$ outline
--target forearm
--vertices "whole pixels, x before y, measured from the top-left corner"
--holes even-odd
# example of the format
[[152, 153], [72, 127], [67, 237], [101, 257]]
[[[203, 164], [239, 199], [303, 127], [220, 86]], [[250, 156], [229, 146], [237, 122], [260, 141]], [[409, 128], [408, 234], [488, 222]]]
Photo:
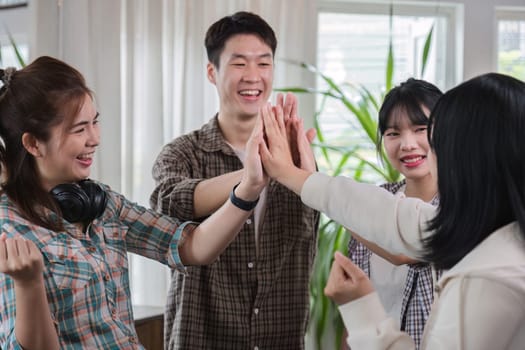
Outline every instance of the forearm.
[[431, 234], [426, 230], [428, 221], [434, 217], [436, 208], [429, 204], [414, 198], [404, 198], [396, 196], [374, 185], [359, 183], [351, 179], [343, 177], [334, 177], [314, 172], [304, 183], [301, 193], [301, 198], [306, 205], [323, 212], [352, 231], [357, 232], [364, 238], [377, 244], [395, 254], [404, 254], [412, 258], [418, 258], [423, 247], [422, 241]]
[[281, 175], [275, 179], [284, 186], [295, 193], [300, 196], [302, 188], [305, 182], [312, 173], [312, 172], [301, 169], [294, 166], [291, 166], [281, 173]]
[[[228, 199], [219, 209], [204, 221], [190, 234], [186, 238], [178, 252], [184, 265], [204, 265], [213, 263], [224, 250], [234, 239], [254, 210], [246, 211], [237, 207]], [[254, 201], [258, 196], [259, 191], [246, 191], [240, 184], [236, 191], [236, 196], [247, 201]]]
[[394, 320], [389, 319], [379, 299], [377, 293], [371, 293], [349, 303], [339, 306], [339, 310], [348, 333], [347, 342], [350, 347], [354, 349], [379, 349], [406, 350], [415, 349], [414, 343], [408, 334], [399, 330], [399, 325]]
[[242, 169], [237, 171], [232, 172], [212, 178], [201, 181], [196, 187], [194, 193], [194, 217], [199, 218], [209, 216], [222, 206], [228, 197], [230, 192], [234, 185], [235, 185], [241, 181], [243, 171]]
[[392, 264], [397, 266], [402, 265], [409, 264], [413, 264], [419, 262], [419, 261], [408, 257], [402, 254], [393, 254], [382, 248], [376, 244], [370, 241], [364, 239], [358, 235], [352, 232], [352, 237], [354, 238], [365, 246], [371, 251], [375, 254], [390, 262]]
[[43, 278], [39, 279], [41, 280], [31, 283], [15, 283], [16, 307], [16, 319], [15, 332], [17, 340], [24, 349], [60, 349], [57, 333], [51, 315], [47, 301]]

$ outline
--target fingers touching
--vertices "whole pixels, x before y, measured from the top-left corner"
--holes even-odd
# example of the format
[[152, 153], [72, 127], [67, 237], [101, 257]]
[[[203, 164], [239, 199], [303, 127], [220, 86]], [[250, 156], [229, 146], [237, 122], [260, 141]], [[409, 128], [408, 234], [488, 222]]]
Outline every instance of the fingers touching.
[[285, 122], [291, 118], [297, 118], [298, 108], [298, 101], [296, 96], [292, 93], [288, 92], [285, 97], [282, 93], [277, 93], [276, 106], [281, 106], [283, 113], [283, 117]]
[[309, 144], [311, 144], [314, 140], [317, 135], [316, 134], [316, 130], [313, 128], [311, 128], [307, 130], [305, 134]]

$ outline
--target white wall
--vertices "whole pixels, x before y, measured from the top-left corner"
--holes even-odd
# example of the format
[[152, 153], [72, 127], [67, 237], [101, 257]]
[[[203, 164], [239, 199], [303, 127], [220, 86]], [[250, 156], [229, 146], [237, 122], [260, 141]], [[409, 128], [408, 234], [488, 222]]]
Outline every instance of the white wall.
[[[457, 3], [462, 4], [464, 13], [462, 26], [463, 30], [463, 79], [465, 80], [490, 71], [495, 71], [497, 67], [497, 58], [496, 54], [497, 50], [496, 29], [496, 8], [504, 8], [521, 7], [521, 10], [525, 9], [525, 0], [459, 0], [457, 1], [448, 1], [445, 3]], [[418, 0], [422, 2], [435, 3], [435, 1], [427, 0]]]
[[89, 6], [84, 1], [36, 0], [30, 2], [28, 10], [32, 31], [30, 38], [30, 57], [34, 58], [44, 55], [49, 55], [63, 60], [75, 66], [85, 77], [88, 85], [95, 93], [96, 103], [103, 112], [101, 116], [101, 136], [102, 142], [90, 177], [103, 181], [117, 191], [122, 191], [122, 164], [116, 160], [121, 159], [122, 147], [122, 132], [114, 132], [121, 128], [122, 123], [120, 94], [121, 90], [120, 33], [120, 14], [121, 8], [120, 1], [91, 0]]
[[[496, 19], [495, 8], [509, 8], [518, 7], [525, 8], [525, 0], [457, 0], [444, 2], [442, 4], [462, 4], [464, 8], [462, 22], [458, 26], [463, 28], [463, 57], [462, 61], [463, 67], [463, 80], [496, 69]], [[33, 58], [45, 53], [46, 54], [60, 56], [60, 50], [58, 42], [58, 31], [61, 24], [56, 0], [29, 1], [30, 7], [0, 11], [0, 21], [6, 24], [9, 29], [15, 36], [29, 30], [30, 34], [38, 32], [38, 40], [34, 40], [35, 35], [30, 35], [32, 49], [30, 53]], [[435, 4], [436, 0], [420, 0], [417, 2]], [[410, 3], [410, 1], [394, 1], [394, 3]], [[115, 17], [119, 13], [112, 15], [108, 13], [109, 18]], [[105, 51], [99, 53], [105, 56]]]
[[[496, 7], [505, 8], [520, 7], [525, 9], [525, 0], [456, 0], [442, 3], [462, 4], [464, 9], [463, 23], [459, 25], [463, 27], [463, 80], [482, 73], [496, 69], [496, 41], [495, 37], [496, 21], [496, 15], [494, 10]], [[38, 33], [38, 41], [34, 40], [35, 36], [30, 34], [31, 48], [31, 56], [36, 57], [42, 54], [60, 56], [60, 50], [58, 42], [58, 35], [60, 23], [59, 13], [56, 0], [29, 1], [30, 7], [0, 11], [0, 19], [15, 36], [25, 32]], [[419, 0], [420, 3], [436, 3], [436, 0]], [[112, 15], [108, 14], [108, 18], [114, 17], [119, 14]], [[107, 55], [105, 51], [100, 55]], [[402, 3], [410, 3], [408, 0]]]

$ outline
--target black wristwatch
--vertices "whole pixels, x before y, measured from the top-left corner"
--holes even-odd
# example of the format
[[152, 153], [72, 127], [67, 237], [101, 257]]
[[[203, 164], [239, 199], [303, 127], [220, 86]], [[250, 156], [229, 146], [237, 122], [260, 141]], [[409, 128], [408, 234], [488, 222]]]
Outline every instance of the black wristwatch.
[[246, 211], [250, 211], [254, 209], [259, 201], [259, 196], [256, 200], [252, 201], [246, 201], [237, 197], [235, 194], [235, 189], [238, 187], [239, 183], [238, 182], [233, 188], [230, 194], [230, 201], [237, 207], [241, 209]]

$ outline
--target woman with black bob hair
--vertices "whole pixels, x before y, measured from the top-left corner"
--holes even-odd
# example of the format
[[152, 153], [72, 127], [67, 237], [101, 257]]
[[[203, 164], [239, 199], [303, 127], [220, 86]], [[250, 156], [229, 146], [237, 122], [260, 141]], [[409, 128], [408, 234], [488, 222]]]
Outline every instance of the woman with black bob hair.
[[137, 205], [98, 181], [88, 179], [100, 138], [99, 116], [92, 93], [86, 85], [84, 78], [76, 69], [59, 60], [43, 56], [19, 71], [12, 68], [0, 69], [0, 75], [3, 85], [0, 89], [0, 163], [1, 174], [0, 211], [1, 232], [0, 237], [0, 349], [142, 349], [134, 325], [130, 294], [127, 253], [132, 252], [157, 261], [185, 273], [185, 265], [211, 264], [231, 242], [250, 216], [267, 179], [263, 172], [257, 145], [262, 139], [262, 124], [256, 127], [247, 145], [245, 166], [241, 181], [232, 191], [230, 198], [216, 212], [201, 223], [183, 222]]
[[[381, 187], [397, 195], [403, 194], [408, 197], [416, 197], [434, 205], [439, 203], [437, 180], [433, 175], [434, 161], [427, 156], [431, 151], [427, 132], [430, 112], [443, 94], [436, 86], [423, 80], [410, 78], [392, 89], [386, 94], [379, 110], [376, 147], [378, 155], [385, 155], [392, 167], [402, 175], [402, 181], [381, 184]], [[393, 255], [374, 244], [362, 239], [352, 231], [348, 246], [348, 254], [353, 263], [363, 270], [371, 280], [388, 315], [399, 321], [400, 328], [411, 336], [418, 348], [421, 341], [425, 324], [428, 318], [433, 300], [434, 283], [441, 272], [433, 269], [431, 265], [402, 255]]]
[[[437, 165], [437, 173], [440, 202], [437, 208], [418, 199], [392, 194], [373, 185], [362, 184], [345, 177], [332, 177], [299, 169], [293, 165], [279, 116], [269, 109], [262, 112], [268, 145], [261, 152], [264, 167], [268, 174], [299, 194], [305, 204], [324, 212], [337, 221], [390, 252], [424, 260], [445, 271], [435, 287], [436, 298], [424, 332], [421, 349], [523, 349], [525, 339], [525, 83], [506, 75], [490, 73], [469, 80], [445, 93], [431, 113], [429, 135]], [[367, 276], [346, 257], [337, 252], [324, 293], [337, 303], [348, 331], [347, 341], [352, 349], [414, 349], [414, 344], [407, 334], [399, 331], [394, 321], [388, 318]], [[312, 156], [302, 139], [298, 143], [302, 156]]]

